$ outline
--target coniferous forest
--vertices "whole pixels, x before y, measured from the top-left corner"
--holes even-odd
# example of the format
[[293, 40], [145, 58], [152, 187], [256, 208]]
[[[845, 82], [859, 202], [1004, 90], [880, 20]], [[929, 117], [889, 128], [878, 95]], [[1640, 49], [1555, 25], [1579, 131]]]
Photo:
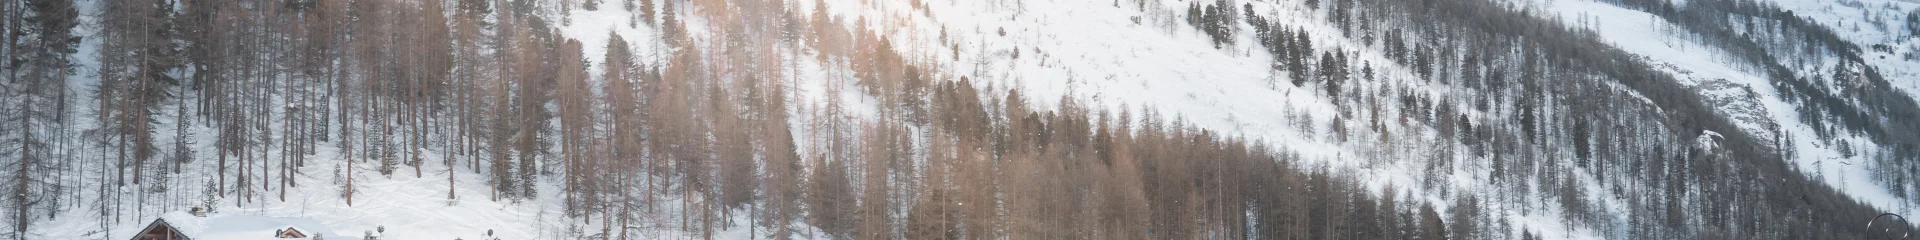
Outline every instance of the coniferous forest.
[[[0, 7], [0, 148], [1, 236], [10, 239], [123, 239], [158, 216], [196, 206], [221, 214], [316, 217], [355, 237], [368, 225], [393, 239], [415, 236], [518, 239], [794, 238], [823, 239], [1876, 239], [1913, 231], [1911, 223], [1873, 223], [1884, 213], [1907, 213], [1919, 197], [1920, 125], [1914, 95], [1867, 58], [1886, 45], [1865, 50], [1818, 22], [1765, 0], [1593, 1], [1654, 16], [1624, 24], [1557, 15], [1535, 1], [1451, 0], [982, 0], [7, 0]], [[992, 72], [1008, 65], [1075, 66], [1074, 50], [982, 40], [1102, 32], [1162, 35], [1201, 53], [1260, 61], [1257, 99], [1290, 99], [1260, 105], [1285, 117], [1232, 119], [1280, 129], [1278, 137], [1224, 125], [1177, 102], [1125, 101], [1086, 88], [1050, 89], [1051, 82], [1100, 86], [1100, 80], [1140, 76], [1077, 72], [1064, 79]], [[1680, 68], [1616, 46], [1594, 27], [1605, 24], [1671, 26], [1675, 41], [1705, 46], [1774, 89], [1750, 95], [1783, 98], [1793, 119], [1744, 116]], [[1887, 193], [1894, 202], [1871, 202], [1799, 161], [1829, 156], [1801, 152], [1800, 141], [1842, 151], [1844, 164], [1870, 169], [1866, 189]], [[1144, 30], [1038, 33], [1021, 19], [1072, 19], [1058, 3], [1129, 14], [1112, 21]], [[465, 211], [507, 211], [539, 219], [504, 220], [455, 215], [459, 225], [416, 215]], [[938, 20], [1008, 18], [1012, 24], [948, 28]], [[393, 217], [327, 218], [309, 213], [400, 211]], [[1217, 78], [1205, 71], [1173, 85], [1209, 84]], [[1897, 18], [1920, 35], [1920, 10]], [[950, 16], [961, 7], [1008, 16]], [[434, 204], [394, 207], [402, 198]]]

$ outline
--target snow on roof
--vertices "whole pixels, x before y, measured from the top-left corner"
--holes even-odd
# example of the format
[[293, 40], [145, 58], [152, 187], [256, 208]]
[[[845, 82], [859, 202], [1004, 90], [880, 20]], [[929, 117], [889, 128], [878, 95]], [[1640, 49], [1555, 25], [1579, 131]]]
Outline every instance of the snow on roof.
[[251, 215], [227, 214], [210, 214], [206, 217], [195, 217], [185, 212], [173, 212], [160, 216], [185, 235], [197, 240], [247, 240], [274, 239], [276, 231], [291, 228], [296, 229], [310, 236], [321, 235], [332, 237], [340, 237], [341, 235], [315, 220], [307, 218], [285, 217], [271, 217]]

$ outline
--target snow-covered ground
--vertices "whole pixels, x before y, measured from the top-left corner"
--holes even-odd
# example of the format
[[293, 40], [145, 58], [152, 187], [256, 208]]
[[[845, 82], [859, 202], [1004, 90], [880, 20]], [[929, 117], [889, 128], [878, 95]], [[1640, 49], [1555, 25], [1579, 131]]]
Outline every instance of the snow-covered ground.
[[[1442, 212], [1454, 201], [1441, 194], [1420, 189], [1424, 175], [1419, 161], [1400, 161], [1396, 164], [1376, 165], [1369, 158], [1411, 157], [1397, 147], [1365, 141], [1331, 142], [1331, 121], [1348, 121], [1349, 126], [1363, 125], [1357, 120], [1336, 120], [1339, 109], [1316, 85], [1295, 88], [1283, 71], [1270, 71], [1273, 60], [1253, 39], [1252, 26], [1241, 24], [1234, 44], [1216, 48], [1206, 35], [1181, 22], [1186, 1], [1149, 1], [1146, 8], [1104, 0], [1057, 0], [1049, 1], [928, 1], [928, 10], [913, 9], [903, 4], [867, 6], [841, 1], [827, 1], [834, 13], [888, 17], [875, 28], [889, 36], [908, 59], [937, 59], [928, 64], [949, 75], [934, 79], [970, 78], [991, 94], [1002, 94], [1013, 87], [1039, 109], [1054, 109], [1063, 97], [1106, 111], [1155, 109], [1166, 119], [1180, 118], [1191, 127], [1216, 130], [1298, 154], [1305, 165], [1328, 167], [1379, 195], [1390, 186], [1401, 195], [1436, 204]], [[1354, 51], [1356, 60], [1369, 62], [1382, 81], [1357, 80], [1351, 85], [1371, 92], [1399, 87], [1427, 93], [1446, 91], [1413, 79], [1409, 69], [1386, 60], [1384, 54], [1345, 37], [1318, 12], [1295, 1], [1264, 2], [1250, 1], [1254, 11], [1286, 26], [1307, 30], [1318, 51]], [[1512, 232], [1526, 231], [1567, 239], [1598, 239], [1602, 236], [1584, 228], [1566, 226], [1556, 210], [1503, 216], [1507, 221], [1521, 223]], [[1486, 169], [1456, 167], [1441, 187], [1460, 192], [1476, 192], [1487, 185]], [[1389, 132], [1432, 134], [1389, 125]], [[940, 29], [945, 29], [950, 42], [940, 42]], [[1589, 192], [1601, 192], [1599, 185], [1590, 185]]]
[[[1920, 99], [1920, 58], [1910, 59], [1906, 56], [1910, 54], [1920, 57], [1920, 36], [1912, 35], [1905, 19], [1920, 10], [1920, 1], [1902, 0], [1849, 0], [1827, 1], [1775, 0], [1771, 2], [1832, 30], [1839, 36], [1861, 48], [1863, 61], [1875, 68], [1896, 87], [1915, 97]], [[1875, 50], [1874, 45], [1885, 45], [1889, 49]]]
[[[58, 176], [72, 188], [69, 193], [76, 198], [64, 203], [73, 205], [50, 221], [38, 221], [27, 235], [34, 239], [126, 239], [159, 216], [191, 227], [214, 223], [204, 219], [293, 219], [312, 222], [331, 239], [357, 239], [384, 226], [383, 239], [483, 239], [489, 232], [501, 239], [562, 239], [576, 228], [583, 235], [597, 234], [601, 228], [598, 217], [588, 222], [564, 217], [558, 177], [542, 177], [537, 185], [539, 196], [520, 200], [506, 199], [492, 200], [485, 175], [472, 172], [462, 161], [452, 172], [442, 160], [441, 149], [431, 148], [423, 152], [422, 176], [414, 176], [412, 168], [401, 164], [392, 176], [381, 176], [376, 170], [379, 160], [360, 158], [351, 171], [354, 193], [352, 206], [342, 198], [346, 168], [338, 143], [323, 141], [292, 178], [297, 185], [287, 187], [282, 201], [277, 177], [257, 179], [273, 186], [271, 190], [257, 190], [250, 199], [237, 193], [221, 198], [209, 198], [204, 194], [219, 171], [203, 163], [213, 161], [214, 131], [196, 123], [188, 131], [196, 157], [179, 176], [193, 176], [174, 179], [156, 178], [164, 174], [150, 174], [148, 182], [171, 186], [165, 193], [151, 192], [142, 186], [111, 187], [110, 172], [87, 171], [83, 174]], [[636, 46], [658, 45], [656, 32], [643, 25], [631, 29], [624, 23], [627, 13], [614, 7], [596, 11], [579, 11], [561, 33], [584, 42], [587, 57], [598, 60], [603, 55], [609, 31], [622, 35]], [[700, 233], [680, 231], [677, 219], [682, 211], [668, 204], [644, 223], [624, 226], [649, 239], [688, 239]], [[80, 65], [71, 86], [74, 92], [91, 92], [97, 82], [98, 38], [88, 37], [83, 43], [75, 63]], [[167, 126], [154, 136], [162, 149], [172, 149], [175, 104], [164, 106], [157, 126]], [[742, 239], [767, 233], [751, 233], [746, 226], [716, 229], [716, 239]], [[183, 213], [191, 206], [203, 205], [206, 200], [214, 203], [216, 213], [210, 218], [191, 217]], [[113, 169], [110, 161], [80, 161], [74, 169]], [[96, 2], [84, 1], [79, 4], [84, 19], [97, 15]], [[278, 174], [279, 150], [270, 151], [270, 174]], [[78, 129], [90, 129], [97, 125], [90, 117], [79, 117]], [[84, 159], [108, 159], [101, 152], [73, 153]], [[77, 33], [90, 36], [99, 26], [86, 23]], [[665, 58], [663, 54], [639, 50], [641, 57]], [[746, 214], [735, 214], [732, 222], [748, 223]], [[122, 209], [117, 215], [103, 216], [101, 209]], [[665, 196], [665, 201], [677, 201], [677, 196]], [[448, 198], [450, 188], [457, 194], [455, 199]], [[76, 106], [90, 107], [98, 104], [82, 103]], [[79, 109], [74, 112], [88, 113], [92, 109]], [[229, 178], [239, 170], [228, 169]], [[455, 182], [449, 184], [449, 173]]]
[[[1834, 146], [1817, 140], [1812, 126], [1801, 121], [1794, 105], [1787, 103], [1759, 69], [1725, 56], [1721, 49], [1706, 46], [1688, 39], [1695, 39], [1684, 28], [1671, 25], [1651, 14], [1594, 1], [1539, 0], [1532, 3], [1536, 6], [1569, 19], [1590, 18], [1586, 26], [1615, 47], [1643, 56], [1645, 60], [1700, 91], [1709, 101], [1718, 101], [1726, 104], [1713, 104], [1740, 127], [1758, 138], [1771, 139], [1778, 135], [1795, 140], [1785, 143], [1795, 154], [1788, 156], [1791, 164], [1804, 172], [1844, 193], [1883, 211], [1911, 216], [1920, 213], [1911, 200], [1895, 194], [1872, 179], [1866, 154], [1856, 154], [1850, 158]], [[1883, 54], [1869, 52], [1865, 57], [1893, 82], [1911, 93], [1920, 82], [1911, 76], [1920, 63], [1890, 57], [1884, 60], [1877, 58]], [[1818, 20], [1855, 19], [1838, 15], [1812, 14], [1795, 8], [1824, 9], [1831, 14], [1836, 8], [1826, 1], [1780, 1], [1791, 10]], [[1841, 30], [1846, 28], [1830, 26], [1855, 41], [1878, 39], [1895, 39], [1889, 34]], [[1877, 149], [1872, 141], [1857, 135], [1841, 135], [1835, 141], [1853, 145], [1855, 149]], [[1915, 3], [1883, 1], [1903, 9], [1911, 9]], [[1812, 65], [1831, 66], [1839, 60], [1828, 57]], [[1847, 26], [1860, 24], [1855, 21], [1836, 25]]]
[[[162, 214], [162, 220], [156, 220], [154, 224], [164, 222], [166, 226], [174, 228], [178, 232], [195, 239], [206, 240], [239, 240], [262, 239], [279, 234], [283, 231], [294, 231], [304, 235], [288, 235], [292, 236], [307, 236], [300, 239], [326, 239], [326, 236], [345, 236], [312, 219], [287, 217], [268, 217], [238, 214], [213, 214], [203, 217], [195, 216], [184, 211], [177, 211]], [[127, 228], [133, 230], [121, 235], [130, 236], [143, 229]]]
[[[377, 159], [357, 163], [353, 172], [355, 195], [351, 207], [340, 197], [343, 190], [335, 170], [345, 168], [335, 144], [322, 144], [306, 165], [293, 178], [298, 185], [286, 188], [285, 200], [280, 199], [279, 181], [267, 181], [274, 189], [254, 192], [251, 200], [235, 194], [223, 199], [212, 199], [218, 215], [246, 215], [268, 217], [291, 217], [311, 219], [340, 232], [336, 237], [355, 237], [384, 225], [388, 239], [430, 239], [460, 237], [477, 240], [490, 230], [504, 239], [552, 238], [560, 234], [552, 229], [563, 229], [567, 222], [560, 215], [558, 188], [551, 184], [541, 184], [541, 197], [525, 201], [490, 201], [483, 175], [473, 173], [463, 167], [454, 173], [459, 200], [448, 200], [448, 170], [440, 161], [426, 161], [423, 177], [416, 177], [404, 165], [390, 177], [383, 177], [375, 171]], [[148, 179], [173, 186], [167, 193], [152, 193], [131, 185], [118, 189], [118, 194], [82, 194], [78, 202], [112, 201], [99, 195], [124, 196], [115, 207], [126, 209], [120, 216], [113, 216], [111, 225], [103, 225], [96, 206], [84, 206], [64, 213], [53, 221], [40, 223], [35, 229], [43, 232], [33, 234], [48, 239], [115, 239], [128, 237], [155, 218], [165, 216], [171, 221], [188, 221], [177, 215], [191, 206], [200, 205], [209, 182], [215, 180], [217, 170], [210, 167], [186, 168], [181, 176], [198, 176], [184, 179]], [[80, 179], [86, 192], [102, 184], [113, 184], [107, 179]], [[214, 142], [211, 134], [196, 134], [200, 149], [212, 149], [210, 143]], [[80, 169], [111, 169], [111, 166], [82, 163]], [[195, 161], [215, 161], [203, 150]], [[187, 201], [142, 201], [161, 198], [196, 199]], [[442, 159], [437, 153], [429, 152], [425, 159]], [[171, 132], [166, 132], [156, 138], [171, 139]], [[276, 151], [269, 154], [277, 164], [279, 155]], [[195, 132], [212, 132], [197, 126]], [[229, 169], [228, 175], [237, 174], [237, 169]]]

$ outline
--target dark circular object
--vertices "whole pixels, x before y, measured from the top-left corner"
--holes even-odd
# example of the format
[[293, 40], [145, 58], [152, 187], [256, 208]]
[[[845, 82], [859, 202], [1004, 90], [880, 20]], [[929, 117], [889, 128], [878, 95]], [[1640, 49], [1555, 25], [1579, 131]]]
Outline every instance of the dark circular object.
[[[1875, 223], [1891, 221], [1896, 221], [1898, 222], [1881, 223], [1885, 226], [1878, 230], [1882, 233], [1887, 233], [1886, 238], [1890, 240], [1901, 239], [1908, 239], [1912, 234], [1912, 229], [1909, 225], [1908, 221], [1902, 216], [1894, 213], [1883, 213], [1870, 220], [1866, 225], [1866, 232], [1871, 234], [1875, 232]], [[1903, 229], [1899, 234], [1892, 234], [1893, 229]]]

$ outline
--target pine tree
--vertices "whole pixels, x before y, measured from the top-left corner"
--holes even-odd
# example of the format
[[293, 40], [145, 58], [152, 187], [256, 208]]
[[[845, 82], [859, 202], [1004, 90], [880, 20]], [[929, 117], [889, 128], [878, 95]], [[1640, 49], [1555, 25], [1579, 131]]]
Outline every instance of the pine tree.
[[1431, 53], [1426, 45], [1418, 45], [1412, 49], [1413, 59], [1413, 66], [1421, 79], [1429, 82], [1434, 81], [1433, 73], [1432, 58]]
[[831, 238], [843, 239], [852, 237], [855, 229], [855, 194], [849, 179], [844, 160], [828, 160], [825, 156], [814, 157], [811, 173], [808, 179], [808, 194], [809, 223], [820, 228]]
[[1304, 87], [1310, 76], [1308, 61], [1312, 59], [1312, 53], [1314, 52], [1311, 41], [1305, 29], [1299, 29], [1294, 31], [1295, 35], [1294, 40], [1290, 41], [1292, 49], [1289, 51], [1293, 54], [1289, 58], [1288, 64], [1289, 72], [1293, 80], [1293, 84], [1297, 87]]
[[1446, 239], [1450, 236], [1447, 232], [1447, 227], [1433, 207], [1430, 202], [1422, 205], [1419, 211], [1419, 239], [1428, 240], [1442, 240]]
[[1346, 75], [1343, 71], [1343, 64], [1344, 52], [1337, 51], [1330, 53], [1321, 53], [1320, 64], [1318, 68], [1320, 74], [1319, 78], [1324, 82], [1324, 90], [1329, 98], [1338, 98], [1339, 88]]
[[1189, 2], [1189, 7], [1187, 11], [1186, 22], [1191, 26], [1193, 26], [1197, 29], [1206, 29], [1203, 24], [1202, 20], [1204, 16], [1199, 5], [1199, 1]]

